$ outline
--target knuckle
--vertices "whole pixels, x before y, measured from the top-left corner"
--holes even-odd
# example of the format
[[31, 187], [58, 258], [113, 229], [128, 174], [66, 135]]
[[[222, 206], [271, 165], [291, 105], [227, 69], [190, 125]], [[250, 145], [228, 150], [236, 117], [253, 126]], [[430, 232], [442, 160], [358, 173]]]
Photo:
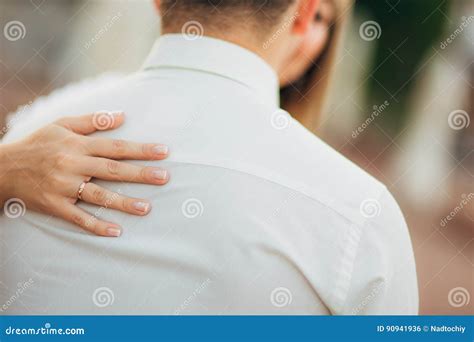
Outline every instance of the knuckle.
[[74, 160], [74, 156], [64, 151], [58, 151], [56, 155], [58, 161], [64, 163], [69, 163], [73, 161]]
[[112, 140], [112, 146], [115, 154], [119, 156], [122, 156], [126, 153], [127, 149], [127, 143], [123, 140], [116, 139]]
[[91, 231], [92, 233], [97, 234], [98, 231], [100, 227], [98, 219], [94, 216], [90, 216], [86, 221], [86, 223], [85, 225], [87, 230]]
[[63, 143], [68, 146], [75, 146], [81, 141], [74, 135], [70, 134], [63, 138]]
[[71, 217], [71, 221], [77, 225], [83, 227], [85, 227], [85, 223], [84, 219], [80, 216], [76, 214], [73, 214]]
[[104, 203], [106, 200], [106, 194], [104, 190], [99, 188], [95, 188], [97, 189], [94, 189], [92, 195], [95, 202]]
[[73, 161], [73, 157], [70, 155], [62, 151], [59, 151], [54, 154], [52, 159], [53, 161], [53, 169], [57, 169], [61, 170], [65, 169], [67, 165], [71, 164]]
[[49, 179], [48, 180], [48, 184], [49, 184], [51, 189], [61, 189], [65, 188], [65, 184], [62, 178], [58, 176], [59, 175], [53, 173]]
[[118, 174], [120, 170], [120, 163], [116, 161], [112, 160], [108, 160], [107, 163], [107, 169], [110, 174], [114, 175], [118, 175]]
[[122, 198], [120, 202], [122, 210], [123, 209], [125, 209], [125, 210], [130, 208], [129, 202], [127, 198]]
[[87, 218], [84, 224], [84, 228], [90, 231], [94, 231], [93, 232], [96, 230], [97, 222], [98, 221], [96, 217], [95, 216], [91, 216]]
[[151, 146], [147, 144], [142, 144], [141, 147], [142, 154], [146, 156], [146, 155], [150, 155], [151, 153]]
[[53, 122], [51, 122], [53, 123], [47, 126], [66, 126], [66, 124], [70, 118], [71, 117], [67, 116], [58, 119]]
[[78, 151], [84, 153], [88, 153], [90, 148], [93, 147], [88, 142], [85, 137], [76, 135], [68, 135], [65, 139], [65, 144], [69, 150]]
[[138, 176], [140, 180], [147, 180], [149, 177], [150, 171], [148, 167], [143, 167], [145, 168], [140, 168], [142, 169], [138, 172]]

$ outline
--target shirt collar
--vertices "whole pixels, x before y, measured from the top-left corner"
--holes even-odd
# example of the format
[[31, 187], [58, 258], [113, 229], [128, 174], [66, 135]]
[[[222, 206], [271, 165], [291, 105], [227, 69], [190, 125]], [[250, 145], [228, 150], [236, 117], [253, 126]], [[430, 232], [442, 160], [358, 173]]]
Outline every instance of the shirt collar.
[[271, 105], [279, 106], [279, 95], [278, 78], [272, 67], [256, 54], [235, 44], [218, 39], [203, 36], [192, 40], [181, 34], [165, 34], [158, 39], [143, 66], [144, 70], [165, 67], [172, 67], [192, 69], [215, 74], [234, 80], [248, 87], [259, 96], [261, 100]]

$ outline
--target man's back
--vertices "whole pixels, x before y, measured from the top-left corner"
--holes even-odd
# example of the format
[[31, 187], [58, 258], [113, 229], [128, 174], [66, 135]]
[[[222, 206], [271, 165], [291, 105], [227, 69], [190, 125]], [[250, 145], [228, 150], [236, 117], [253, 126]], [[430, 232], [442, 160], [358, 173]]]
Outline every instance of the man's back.
[[73, 101], [47, 103], [40, 109], [52, 115], [34, 119], [13, 130], [7, 139], [13, 139], [67, 112], [89, 112], [119, 106], [130, 118], [121, 130], [100, 134], [135, 141], [160, 141], [170, 146], [170, 159], [149, 164], [169, 169], [171, 181], [164, 187], [117, 183], [103, 185], [112, 190], [152, 201], [153, 211], [146, 217], [132, 217], [104, 208], [100, 211], [84, 204], [79, 205], [104, 219], [120, 223], [125, 233], [117, 240], [86, 235], [64, 221], [29, 212], [21, 218], [0, 217], [2, 250], [0, 302], [6, 302], [17, 289], [18, 284], [32, 279], [32, 285], [5, 309], [7, 313], [130, 314], [296, 314], [356, 313], [413, 314], [417, 312], [417, 289], [413, 255], [406, 226], [396, 203], [384, 187], [312, 135], [278, 107], [276, 77], [268, 65], [250, 52], [230, 43], [208, 38], [188, 41], [178, 34], [161, 37], [161, 46], [152, 53], [143, 71], [122, 80], [101, 85], [101, 89], [77, 94]]

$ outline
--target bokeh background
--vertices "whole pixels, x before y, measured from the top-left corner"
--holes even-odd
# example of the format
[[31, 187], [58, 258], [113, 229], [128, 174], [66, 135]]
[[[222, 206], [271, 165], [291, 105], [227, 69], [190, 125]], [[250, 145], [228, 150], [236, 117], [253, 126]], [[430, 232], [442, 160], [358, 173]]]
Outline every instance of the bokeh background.
[[[409, 225], [416, 257], [419, 285], [421, 314], [473, 314], [474, 274], [474, 121], [474, 2], [469, 0], [358, 0], [354, 6], [354, 11], [347, 28], [330, 94], [329, 106], [322, 115], [317, 134], [336, 149], [387, 185], [399, 202]], [[70, 83], [109, 72], [130, 73], [139, 67], [159, 33], [159, 21], [151, 0], [0, 0], [0, 138], [7, 130], [6, 116], [17, 108]], [[83, 113], [63, 113], [69, 115]]]

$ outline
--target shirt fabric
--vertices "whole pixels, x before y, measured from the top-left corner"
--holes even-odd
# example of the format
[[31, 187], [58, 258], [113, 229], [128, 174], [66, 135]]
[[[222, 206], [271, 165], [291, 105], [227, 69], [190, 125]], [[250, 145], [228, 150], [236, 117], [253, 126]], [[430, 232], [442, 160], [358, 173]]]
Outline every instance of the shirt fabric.
[[168, 185], [160, 186], [92, 181], [109, 189], [133, 197], [150, 199], [153, 209], [147, 217], [138, 217], [80, 202], [79, 206], [102, 219], [118, 223], [124, 228], [120, 239], [93, 236], [62, 220], [28, 210], [19, 218], [0, 217], [0, 304], [7, 303], [0, 311], [9, 314], [418, 314], [418, 297], [415, 264], [409, 234], [401, 211], [386, 187], [316, 137], [279, 107], [277, 75], [267, 63], [250, 51], [225, 41], [204, 37], [193, 40], [175, 33], [159, 39], [141, 70], [131, 75], [90, 80], [54, 93], [32, 105], [6, 136], [5, 142], [14, 141], [64, 115], [93, 112], [102, 109], [122, 109], [128, 116], [122, 128], [95, 135], [145, 142], [163, 143], [170, 146], [170, 157], [164, 161], [132, 163], [162, 167], [169, 170], [171, 177]]

